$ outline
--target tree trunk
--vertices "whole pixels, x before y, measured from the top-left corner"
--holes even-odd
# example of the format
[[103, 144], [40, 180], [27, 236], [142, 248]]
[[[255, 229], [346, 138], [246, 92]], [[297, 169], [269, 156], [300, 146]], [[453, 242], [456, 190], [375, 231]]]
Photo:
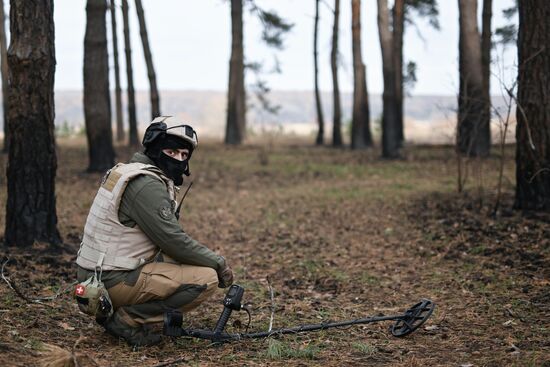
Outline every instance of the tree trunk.
[[23, 2], [16, 0], [11, 0], [10, 5], [10, 21], [11, 43], [8, 53], [9, 77], [11, 84], [8, 102], [8, 119], [10, 127], [10, 140], [7, 173], [7, 192], [5, 244], [10, 246], [29, 247], [36, 241], [43, 241], [58, 245], [61, 241], [57, 226], [55, 187], [55, 178], [57, 165], [54, 135], [54, 92], [55, 56], [53, 5], [53, 0]]
[[353, 110], [351, 136], [351, 149], [363, 149], [372, 145], [372, 138], [370, 133], [369, 120], [369, 114], [368, 97], [366, 89], [366, 83], [365, 66], [362, 60], [361, 43], [361, 35], [360, 12], [361, 0], [352, 0], [352, 45], [353, 61], [354, 79]]
[[111, 8], [110, 6], [111, 14], [112, 34], [113, 52], [114, 62], [115, 84], [115, 96], [116, 118], [116, 139], [119, 143], [124, 140], [124, 134], [123, 121], [122, 106], [119, 68], [118, 49], [117, 27], [116, 18], [116, 7], [115, 0], [110, 0]]
[[394, 52], [395, 86], [395, 100], [399, 146], [402, 147], [404, 140], [404, 110], [403, 73], [403, 45], [405, 0], [395, 0], [393, 11], [393, 36]]
[[315, 94], [316, 106], [318, 125], [319, 126], [318, 133], [316, 139], [316, 145], [323, 145], [324, 141], [324, 118], [322, 108], [319, 88], [318, 75], [318, 34], [319, 12], [319, 0], [315, 0], [315, 10], [314, 33], [314, 74]]
[[539, 210], [550, 211], [550, 2], [537, 0], [521, 0], [519, 6], [518, 63], [518, 98], [516, 138], [517, 143], [516, 158], [516, 177], [517, 181], [515, 203], [517, 209]]
[[393, 36], [389, 26], [389, 14], [387, 0], [377, 0], [378, 8], [378, 24], [379, 34], [383, 63], [383, 77], [384, 81], [383, 102], [382, 131], [382, 157], [390, 159], [394, 159], [400, 157], [399, 146], [400, 148], [399, 131], [399, 127], [395, 99], [396, 95], [395, 90], [395, 66], [393, 54]]
[[481, 46], [481, 41], [477, 23], [477, 0], [459, 0], [459, 20], [460, 24], [459, 59], [460, 87], [458, 101], [458, 110], [457, 147], [459, 153], [471, 156], [488, 156], [490, 149], [490, 129], [485, 116], [484, 97]]
[[492, 34], [491, 28], [492, 12], [492, 0], [483, 0], [482, 22], [481, 45], [482, 71], [483, 75], [483, 84], [484, 106], [483, 118], [485, 119], [483, 126], [488, 126], [488, 131], [486, 131], [489, 148], [491, 143], [490, 125], [491, 117], [491, 108], [490, 85], [491, 62]]
[[106, 31], [106, 15], [107, 5], [106, 0], [88, 0], [86, 8], [87, 17], [84, 47], [84, 107], [87, 139], [89, 150], [89, 172], [103, 172], [111, 168], [114, 164], [114, 152], [112, 142], [111, 115], [109, 85], [109, 70]]
[[1, 64], [0, 68], [2, 85], [3, 113], [4, 135], [4, 140], [3, 151], [7, 153], [9, 148], [9, 134], [7, 118], [8, 114], [7, 112], [8, 90], [8, 73], [7, 50], [7, 45], [5, 29], [5, 24], [4, 1], [0, 0], [0, 60]]
[[342, 146], [341, 123], [341, 108], [339, 87], [338, 78], [338, 48], [339, 26], [339, 12], [340, 2], [339, 0], [335, 0], [334, 19], [332, 39], [331, 62], [331, 67], [333, 83], [333, 138], [332, 144], [334, 147], [338, 147]]
[[125, 47], [126, 68], [127, 78], [128, 118], [129, 126], [129, 147], [135, 147], [139, 145], [137, 129], [137, 123], [135, 101], [135, 94], [133, 80], [133, 73], [131, 51], [131, 46], [129, 24], [129, 15], [128, 0], [122, 0], [123, 23]]
[[159, 96], [157, 86], [155, 70], [153, 64], [152, 56], [149, 44], [148, 37], [143, 8], [141, 0], [135, 0], [140, 29], [140, 33], [146, 65], [147, 67], [148, 77], [150, 85], [151, 113], [153, 119], [161, 115], [160, 109]]
[[232, 45], [230, 63], [228, 93], [227, 119], [225, 141], [226, 144], [237, 145], [241, 144], [245, 136], [246, 123], [245, 110], [244, 64], [243, 35], [243, 0], [231, 0]]

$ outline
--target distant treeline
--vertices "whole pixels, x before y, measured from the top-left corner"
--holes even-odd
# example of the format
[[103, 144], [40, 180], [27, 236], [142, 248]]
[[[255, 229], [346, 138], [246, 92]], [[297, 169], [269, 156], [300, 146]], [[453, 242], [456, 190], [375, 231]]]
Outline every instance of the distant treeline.
[[[225, 121], [226, 91], [211, 91], [183, 90], [181, 91], [161, 91], [163, 98], [161, 102], [163, 111], [178, 111], [180, 117], [199, 127], [203, 126], [208, 129], [215, 126], [221, 126]], [[252, 106], [250, 113], [250, 125], [267, 124], [278, 124], [309, 123], [316, 124], [316, 115], [314, 95], [311, 91], [272, 91], [269, 96], [273, 103], [282, 107], [276, 115], [262, 112], [260, 108], [255, 108], [254, 96], [249, 96]], [[457, 97], [440, 95], [419, 95], [408, 97], [405, 107], [405, 118], [425, 122], [437, 122], [455, 118], [457, 106]], [[84, 126], [84, 117], [82, 105], [82, 93], [78, 91], [62, 91], [55, 91], [56, 116], [55, 121], [57, 129], [66, 126], [76, 133]], [[150, 110], [148, 91], [136, 91], [136, 102], [138, 123], [143, 130], [149, 122]], [[382, 96], [378, 94], [370, 94], [370, 106], [374, 122], [379, 119], [382, 113]], [[345, 125], [351, 121], [352, 92], [341, 94], [343, 110], [343, 121]], [[328, 101], [322, 105], [326, 115], [332, 115], [331, 92], [322, 92], [322, 99]], [[493, 107], [501, 109], [505, 108], [504, 98], [498, 96], [492, 96]], [[123, 108], [126, 109], [126, 98], [122, 97]], [[0, 118], [0, 130], [3, 130], [3, 122]], [[3, 108], [0, 104], [0, 114]]]

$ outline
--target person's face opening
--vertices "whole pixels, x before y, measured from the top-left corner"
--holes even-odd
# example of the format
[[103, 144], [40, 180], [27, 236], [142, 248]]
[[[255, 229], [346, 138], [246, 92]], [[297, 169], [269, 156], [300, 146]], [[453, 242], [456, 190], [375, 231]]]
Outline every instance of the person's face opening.
[[162, 152], [170, 157], [178, 160], [179, 161], [183, 161], [187, 159], [189, 155], [189, 150], [187, 149], [163, 149]]

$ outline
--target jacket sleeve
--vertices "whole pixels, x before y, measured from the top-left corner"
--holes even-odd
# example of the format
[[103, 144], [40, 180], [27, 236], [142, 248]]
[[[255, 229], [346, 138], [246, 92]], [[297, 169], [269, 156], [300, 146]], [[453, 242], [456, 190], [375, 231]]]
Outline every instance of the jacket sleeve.
[[164, 184], [158, 180], [147, 176], [142, 176], [130, 182], [123, 195], [121, 205], [121, 212], [124, 208], [125, 214], [134, 221], [140, 228], [163, 252], [176, 261], [181, 263], [208, 267], [218, 270], [224, 265], [225, 260], [184, 232], [175, 216], [173, 208]]

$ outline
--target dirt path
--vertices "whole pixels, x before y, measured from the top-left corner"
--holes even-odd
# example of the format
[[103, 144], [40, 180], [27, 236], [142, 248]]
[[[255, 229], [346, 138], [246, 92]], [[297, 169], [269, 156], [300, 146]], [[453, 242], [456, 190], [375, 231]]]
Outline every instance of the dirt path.
[[[82, 365], [94, 365], [85, 355], [99, 365], [151, 366], [180, 358], [192, 365], [352, 365], [455, 366], [550, 365], [549, 221], [546, 217], [530, 218], [506, 211], [494, 220], [487, 217], [485, 205], [478, 209], [474, 199], [453, 194], [455, 179], [452, 152], [444, 149], [415, 149], [406, 161], [385, 162], [368, 153], [292, 147], [230, 149], [208, 145], [195, 154], [192, 167], [195, 183], [184, 207], [182, 223], [187, 232], [228, 257], [235, 269], [237, 282], [246, 287], [245, 297], [253, 309], [252, 330], [267, 329], [270, 304], [266, 279], [268, 275], [276, 293], [275, 327], [401, 312], [423, 297], [434, 300], [438, 307], [429, 323], [408, 338], [392, 338], [388, 323], [213, 347], [202, 341], [180, 339], [133, 352], [126, 345], [103, 333], [90, 319], [80, 313], [67, 294], [45, 305], [26, 303], [0, 282], [0, 365], [17, 366], [39, 365], [48, 343], [78, 354]], [[78, 240], [99, 176], [82, 175], [85, 151], [69, 144], [61, 149], [58, 185], [58, 208], [60, 229], [67, 244], [61, 255], [44, 253], [37, 256], [11, 250], [3, 254], [12, 258], [5, 272], [28, 295], [50, 295], [73, 281], [73, 262]], [[186, 324], [198, 327], [213, 326], [221, 310], [221, 293], [185, 318]], [[494, 161], [487, 164], [485, 182], [494, 182]], [[0, 202], [5, 202], [5, 180], [1, 183]], [[486, 186], [486, 204], [491, 203], [491, 187]], [[513, 178], [512, 164], [506, 168], [506, 177]], [[129, 155], [128, 151], [120, 151], [121, 161]], [[237, 318], [246, 325], [246, 315]]]

